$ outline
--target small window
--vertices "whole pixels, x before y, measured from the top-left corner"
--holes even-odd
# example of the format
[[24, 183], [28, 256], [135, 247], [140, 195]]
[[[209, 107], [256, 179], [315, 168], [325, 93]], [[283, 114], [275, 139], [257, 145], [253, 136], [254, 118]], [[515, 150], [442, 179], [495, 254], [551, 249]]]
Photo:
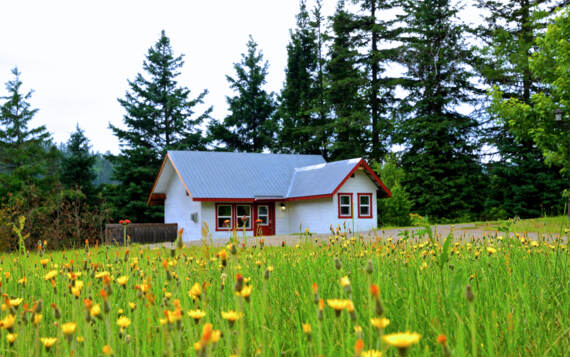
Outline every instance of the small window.
[[366, 193], [359, 193], [358, 195], [359, 211], [359, 218], [372, 218], [372, 194]]
[[237, 228], [242, 229], [244, 228], [244, 224], [246, 229], [251, 229], [251, 206], [249, 205], [237, 205], [236, 208], [236, 212]]
[[268, 211], [268, 206], [258, 206], [257, 218], [261, 221], [257, 224], [260, 226], [267, 226], [268, 224], [268, 215], [269, 209]]
[[339, 218], [352, 218], [352, 194], [338, 194], [339, 214]]
[[217, 208], [217, 228], [223, 230], [228, 230], [232, 228], [233, 227], [232, 214], [232, 206], [230, 205], [218, 205]]

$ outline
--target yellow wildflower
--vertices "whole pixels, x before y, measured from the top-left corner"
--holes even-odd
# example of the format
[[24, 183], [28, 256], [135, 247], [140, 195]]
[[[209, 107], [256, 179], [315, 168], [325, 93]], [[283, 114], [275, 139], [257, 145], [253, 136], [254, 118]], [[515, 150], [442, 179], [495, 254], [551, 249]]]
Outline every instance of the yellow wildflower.
[[129, 318], [125, 316], [121, 316], [117, 321], [116, 324], [122, 328], [125, 328], [129, 326], [131, 323], [131, 322]]
[[51, 270], [44, 276], [44, 280], [50, 280], [54, 279], [57, 275], [58, 274], [57, 270]]
[[393, 346], [401, 350], [404, 350], [408, 348], [412, 345], [418, 343], [421, 337], [421, 335], [417, 333], [413, 332], [397, 332], [399, 333], [394, 333], [383, 336], [383, 339], [388, 345]]
[[61, 326], [63, 334], [66, 335], [70, 335], [74, 333], [76, 329], [77, 324], [74, 322], [70, 322], [66, 323]]
[[390, 323], [390, 320], [386, 318], [371, 318], [370, 321], [372, 325], [378, 329], [383, 329], [387, 327]]

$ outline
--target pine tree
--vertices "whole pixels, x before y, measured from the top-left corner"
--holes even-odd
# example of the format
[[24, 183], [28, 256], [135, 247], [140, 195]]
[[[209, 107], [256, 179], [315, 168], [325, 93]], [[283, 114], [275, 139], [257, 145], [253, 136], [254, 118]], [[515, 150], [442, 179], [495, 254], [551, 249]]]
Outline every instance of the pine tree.
[[331, 152], [331, 159], [336, 160], [366, 156], [370, 136], [369, 127], [369, 119], [366, 107], [366, 100], [362, 94], [362, 89], [365, 83], [365, 76], [359, 68], [359, 57], [358, 48], [360, 43], [352, 35], [355, 26], [353, 17], [345, 10], [344, 2], [340, 1], [332, 20], [332, 42], [328, 62], [326, 66], [327, 100], [330, 104], [334, 122], [333, 137]]
[[213, 122], [209, 127], [211, 138], [225, 145], [225, 149], [233, 151], [258, 152], [272, 148], [275, 136], [276, 125], [273, 116], [275, 109], [273, 94], [267, 92], [263, 89], [268, 71], [268, 63], [263, 61], [263, 53], [257, 50], [257, 45], [250, 35], [247, 45], [247, 53], [242, 54], [241, 62], [233, 64], [237, 76], [225, 76], [231, 87], [236, 93], [235, 97], [227, 97], [230, 113], [222, 123]]
[[95, 188], [93, 182], [96, 177], [94, 167], [96, 159], [95, 155], [90, 153], [90, 147], [88, 138], [84, 134], [83, 130], [77, 124], [75, 132], [71, 134], [66, 146], [66, 151], [61, 163], [61, 172], [60, 179], [64, 187], [71, 189], [79, 189], [86, 197], [88, 202], [94, 203]]
[[475, 133], [477, 122], [472, 118], [459, 112], [456, 107], [462, 103], [470, 103], [473, 97], [472, 74], [467, 65], [472, 56], [463, 39], [464, 27], [456, 23], [457, 8], [453, 7], [448, 0], [430, 0], [419, 2], [407, 0], [402, 3], [405, 14], [400, 18], [407, 26], [401, 37], [402, 44], [400, 61], [406, 65], [405, 85], [408, 95], [402, 109], [403, 117], [399, 124], [399, 140], [405, 147], [402, 163], [406, 173], [404, 186], [412, 201], [415, 212], [437, 218], [457, 218], [480, 212], [482, 204], [479, 200], [481, 189], [481, 171], [478, 160]]
[[281, 151], [294, 153], [311, 154], [321, 154], [327, 159], [330, 142], [330, 120], [328, 116], [327, 104], [325, 100], [323, 41], [321, 2], [317, 1], [312, 20], [306, 6], [306, 2], [302, 0], [296, 23], [296, 29], [290, 32], [291, 39], [287, 47], [288, 60], [284, 87], [281, 93], [278, 115], [280, 116], [280, 130], [278, 140]]
[[[546, 19], [551, 9], [562, 4], [562, 1], [542, 0], [505, 1], [479, 0], [476, 5], [487, 14], [482, 25], [477, 28], [477, 34], [484, 44], [479, 49], [476, 66], [485, 84], [494, 88], [495, 92], [507, 100], [512, 98], [532, 107], [531, 96], [544, 86], [532, 71], [530, 65], [531, 54], [537, 51], [536, 37], [546, 28]], [[485, 131], [486, 142], [497, 149], [498, 160], [490, 162], [488, 170], [493, 185], [486, 205], [488, 211], [497, 212], [507, 216], [533, 217], [545, 212], [554, 213], [560, 205], [560, 193], [563, 188], [563, 179], [556, 167], [552, 168], [548, 167], [530, 136], [515, 136], [506, 119], [489, 108]]]
[[58, 157], [56, 147], [52, 144], [50, 135], [45, 126], [40, 126], [32, 129], [28, 128], [29, 123], [37, 112], [38, 108], [32, 108], [30, 102], [33, 91], [22, 93], [22, 83], [19, 70], [15, 68], [11, 71], [15, 78], [7, 82], [6, 87], [8, 95], [0, 98], [5, 101], [0, 108], [0, 199], [4, 199], [7, 193], [17, 194], [25, 189], [27, 185], [36, 185], [47, 189], [56, 178], [56, 162]]
[[163, 213], [161, 207], [146, 207], [146, 201], [166, 150], [202, 150], [206, 148], [206, 142], [199, 127], [213, 109], [209, 108], [201, 114], [195, 115], [197, 105], [202, 104], [207, 91], [205, 90], [195, 98], [191, 100], [189, 88], [179, 85], [176, 79], [180, 74], [179, 70], [184, 64], [183, 55], [175, 56], [168, 38], [162, 30], [160, 38], [148, 51], [142, 66], [147, 76], [139, 73], [133, 81], [129, 81], [130, 90], [119, 102], [126, 112], [123, 119], [127, 130], [111, 125], [109, 126], [120, 140], [121, 154], [110, 157], [113, 164], [113, 179], [119, 182], [111, 194], [114, 210], [113, 215], [114, 219], [127, 218], [134, 222], [160, 221]]

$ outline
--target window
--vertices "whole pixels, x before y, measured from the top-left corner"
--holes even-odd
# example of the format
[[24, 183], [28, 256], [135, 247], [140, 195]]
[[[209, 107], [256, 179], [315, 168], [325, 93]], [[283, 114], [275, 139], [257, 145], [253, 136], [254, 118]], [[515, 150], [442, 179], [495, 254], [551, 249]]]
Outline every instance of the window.
[[359, 212], [359, 218], [372, 218], [372, 194], [370, 193], [358, 193], [358, 200], [359, 208], [358, 214]]
[[239, 229], [243, 229], [245, 224], [245, 226], [246, 230], [251, 228], [251, 206], [249, 205], [237, 205], [236, 208], [236, 212], [237, 228]]
[[219, 230], [230, 230], [233, 226], [232, 205], [220, 205], [222, 204], [216, 206], [217, 228]]
[[268, 206], [258, 206], [257, 211], [257, 217], [261, 222], [257, 224], [260, 226], [267, 226], [268, 224], [268, 217], [269, 211]]
[[338, 196], [338, 200], [339, 218], [352, 218], [352, 193], [339, 193]]

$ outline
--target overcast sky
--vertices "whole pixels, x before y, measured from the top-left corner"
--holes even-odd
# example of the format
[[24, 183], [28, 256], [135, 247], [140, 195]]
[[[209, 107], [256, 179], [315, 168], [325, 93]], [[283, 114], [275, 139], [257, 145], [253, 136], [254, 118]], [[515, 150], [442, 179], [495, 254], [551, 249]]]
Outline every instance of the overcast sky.
[[[166, 31], [176, 54], [185, 54], [185, 64], [178, 82], [191, 89], [193, 98], [204, 89], [210, 90], [204, 103], [214, 106], [213, 118], [222, 119], [227, 113], [226, 96], [231, 94], [225, 76], [233, 73], [233, 63], [238, 62], [245, 48], [250, 33], [269, 62], [268, 90], [279, 91], [283, 83], [289, 30], [294, 27], [299, 4], [297, 0], [152, 1], [140, 0], [136, 1], [22, 0], [1, 0], [0, 7], [0, 96], [6, 96], [4, 83], [12, 78], [11, 69], [16, 65], [22, 74], [21, 78], [25, 89], [34, 89], [31, 105], [39, 110], [30, 126], [45, 125], [57, 143], [67, 141], [77, 123], [86, 133], [95, 151], [117, 153], [119, 149], [118, 141], [108, 128], [108, 124], [121, 125], [124, 111], [117, 101], [128, 89], [127, 81], [142, 71], [142, 63], [148, 50], [158, 39], [162, 28]], [[325, 16], [333, 13], [337, 0], [323, 0]]]

